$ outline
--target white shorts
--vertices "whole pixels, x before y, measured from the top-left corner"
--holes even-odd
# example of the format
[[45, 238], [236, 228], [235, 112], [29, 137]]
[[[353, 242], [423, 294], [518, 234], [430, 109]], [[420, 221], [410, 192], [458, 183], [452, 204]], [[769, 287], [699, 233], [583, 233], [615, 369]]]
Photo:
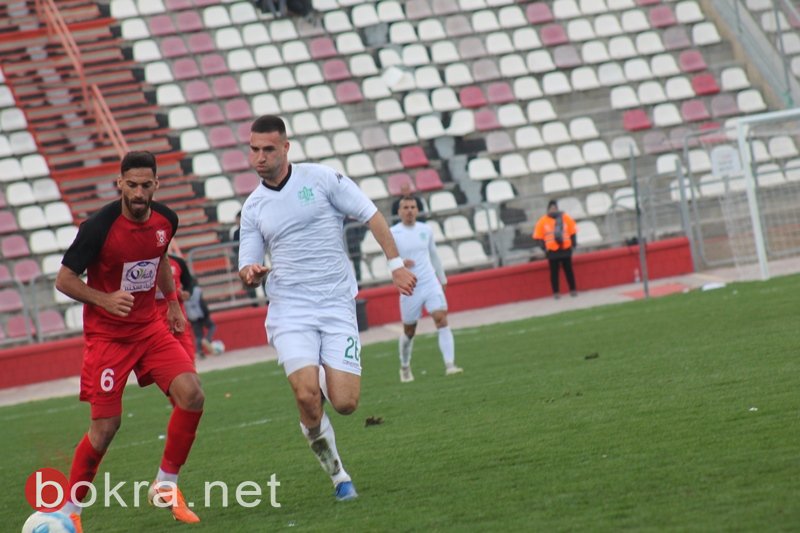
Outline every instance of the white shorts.
[[315, 307], [308, 304], [278, 303], [270, 302], [266, 324], [268, 341], [276, 348], [279, 364], [283, 365], [287, 376], [299, 369], [308, 366], [317, 366], [324, 364], [334, 369], [361, 376], [361, 366], [360, 362], [361, 348], [357, 324], [355, 300], [346, 300]]
[[422, 286], [417, 286], [411, 296], [400, 295], [400, 303], [401, 319], [404, 324], [415, 324], [422, 316], [423, 307], [430, 314], [436, 311], [447, 311], [447, 302], [441, 284], [437, 282], [426, 284]]

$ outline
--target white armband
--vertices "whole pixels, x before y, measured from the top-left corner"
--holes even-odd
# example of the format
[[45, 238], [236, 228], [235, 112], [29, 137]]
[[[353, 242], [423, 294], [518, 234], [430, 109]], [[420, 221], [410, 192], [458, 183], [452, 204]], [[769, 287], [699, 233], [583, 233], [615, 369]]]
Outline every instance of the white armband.
[[390, 271], [393, 272], [398, 269], [405, 267], [404, 262], [402, 258], [398, 256], [390, 260], [388, 260], [387, 265]]

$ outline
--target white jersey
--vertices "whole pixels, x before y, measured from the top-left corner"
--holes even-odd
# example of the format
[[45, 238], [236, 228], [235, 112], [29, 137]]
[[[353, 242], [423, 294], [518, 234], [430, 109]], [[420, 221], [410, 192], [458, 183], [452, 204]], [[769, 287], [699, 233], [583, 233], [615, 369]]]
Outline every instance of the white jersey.
[[342, 234], [344, 217], [348, 215], [365, 224], [378, 210], [351, 179], [324, 165], [305, 163], [290, 165], [290, 176], [279, 190], [261, 184], [248, 197], [242, 209], [239, 251], [239, 270], [250, 264], [263, 264], [266, 250], [270, 255], [271, 269], [267, 279], [266, 293], [270, 301], [294, 302], [299, 301], [314, 304], [324, 303], [333, 297], [354, 298], [358, 290], [352, 267], [345, 248]]
[[426, 223], [417, 221], [413, 226], [408, 226], [400, 222], [391, 227], [391, 231], [394, 237], [400, 256], [404, 259], [410, 259], [414, 261], [414, 266], [410, 268], [417, 278], [417, 285], [421, 287], [437, 280], [442, 285], [446, 284], [446, 277], [436, 250], [432, 229]]

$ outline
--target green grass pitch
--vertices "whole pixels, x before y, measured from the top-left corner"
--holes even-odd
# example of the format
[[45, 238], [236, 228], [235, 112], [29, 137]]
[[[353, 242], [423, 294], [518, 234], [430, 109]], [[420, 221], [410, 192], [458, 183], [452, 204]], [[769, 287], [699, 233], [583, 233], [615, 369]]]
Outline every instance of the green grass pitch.
[[[416, 382], [400, 384], [395, 341], [365, 347], [362, 403], [354, 416], [331, 415], [343, 460], [361, 495], [355, 502], [335, 503], [331, 486], [300, 433], [296, 408], [282, 370], [274, 362], [205, 374], [206, 410], [193, 451], [180, 479], [188, 500], [203, 502], [204, 481], [223, 481], [232, 488], [246, 480], [258, 482], [266, 494], [255, 508], [223, 507], [213, 492], [210, 507], [194, 506], [203, 522], [193, 527], [175, 524], [167, 511], [147, 507], [96, 506], [83, 511], [86, 532], [197, 531], [223, 532], [268, 531], [790, 531], [800, 526], [798, 429], [800, 360], [797, 320], [800, 276], [789, 276], [766, 282], [734, 284], [715, 291], [697, 292], [456, 331], [457, 361], [466, 371], [446, 378], [434, 335], [417, 338], [413, 363]], [[31, 472], [46, 465], [68, 472], [72, 451], [88, 424], [88, 408], [73, 396], [0, 409], [0, 482], [0, 530], [16, 532], [31, 511], [24, 499], [23, 485]], [[156, 389], [129, 388], [125, 394], [123, 426], [100, 468], [99, 480], [108, 471], [113, 482], [129, 481], [120, 493], [132, 505], [132, 482], [152, 480], [159, 463], [170, 406]], [[267, 483], [272, 473], [280, 483], [275, 492], [280, 508], [270, 506]], [[365, 427], [366, 417], [383, 417], [383, 424]]]

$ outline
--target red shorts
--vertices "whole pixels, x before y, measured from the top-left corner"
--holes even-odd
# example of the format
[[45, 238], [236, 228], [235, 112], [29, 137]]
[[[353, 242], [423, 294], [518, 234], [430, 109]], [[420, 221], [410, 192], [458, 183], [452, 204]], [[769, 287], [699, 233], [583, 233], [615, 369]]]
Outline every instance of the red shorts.
[[174, 336], [159, 324], [151, 334], [137, 341], [129, 342], [121, 342], [109, 339], [87, 338], [82, 368], [80, 400], [91, 403], [91, 419], [119, 416], [122, 412], [122, 396], [130, 372], [135, 371], [139, 385], [143, 387], [155, 382], [166, 395], [173, 379], [182, 373], [196, 373], [194, 362]]

